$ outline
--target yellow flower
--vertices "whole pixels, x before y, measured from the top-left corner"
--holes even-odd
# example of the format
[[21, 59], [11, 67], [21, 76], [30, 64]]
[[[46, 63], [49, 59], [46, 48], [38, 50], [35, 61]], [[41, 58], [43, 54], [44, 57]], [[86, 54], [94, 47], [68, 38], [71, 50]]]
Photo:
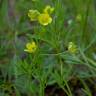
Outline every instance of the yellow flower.
[[54, 10], [54, 8], [49, 5], [47, 5], [43, 11], [45, 13], [51, 14]]
[[31, 21], [36, 21], [38, 18], [39, 14], [40, 14], [38, 10], [29, 10], [28, 14], [28, 18], [29, 17]]
[[76, 53], [77, 51], [77, 47], [73, 42], [69, 42], [68, 47], [68, 51], [71, 53]]
[[29, 53], [34, 53], [36, 51], [37, 47], [36, 43], [34, 41], [30, 43], [27, 43], [26, 45], [26, 49], [23, 50]]
[[40, 24], [45, 26], [51, 23], [52, 21], [52, 19], [48, 13], [43, 13], [38, 16], [38, 20]]

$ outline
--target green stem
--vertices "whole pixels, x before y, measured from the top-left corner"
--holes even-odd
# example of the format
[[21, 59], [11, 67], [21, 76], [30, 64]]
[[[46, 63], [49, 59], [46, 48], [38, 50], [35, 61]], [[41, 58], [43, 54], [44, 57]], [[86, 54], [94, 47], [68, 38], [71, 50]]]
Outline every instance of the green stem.
[[[87, 6], [86, 12], [85, 19], [82, 32], [82, 36], [81, 41], [83, 42], [87, 41], [86, 40], [85, 35], [86, 37], [87, 30], [88, 18], [90, 9], [90, 5], [91, 1], [90, 3], [91, 0], [89, 0]], [[83, 40], [84, 41], [82, 41], [82, 40]]]
[[41, 79], [40, 84], [40, 91], [39, 96], [44, 96], [44, 92], [45, 86], [44, 88], [45, 84]]

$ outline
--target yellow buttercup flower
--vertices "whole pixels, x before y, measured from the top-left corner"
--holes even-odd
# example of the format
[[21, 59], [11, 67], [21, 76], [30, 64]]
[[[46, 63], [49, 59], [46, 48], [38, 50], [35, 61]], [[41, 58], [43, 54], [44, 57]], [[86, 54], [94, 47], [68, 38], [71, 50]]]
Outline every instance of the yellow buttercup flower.
[[69, 42], [68, 47], [68, 51], [71, 53], [76, 53], [77, 51], [77, 47], [73, 42]]
[[34, 41], [30, 43], [27, 43], [26, 45], [26, 49], [23, 50], [29, 53], [34, 53], [36, 51], [37, 47], [36, 43]]
[[52, 21], [52, 19], [48, 13], [43, 13], [38, 16], [38, 20], [40, 24], [45, 26], [51, 23]]
[[28, 14], [28, 18], [29, 17], [31, 21], [36, 21], [38, 18], [39, 14], [40, 14], [38, 10], [29, 10]]
[[54, 8], [49, 5], [47, 5], [43, 11], [45, 13], [51, 14], [54, 10]]

